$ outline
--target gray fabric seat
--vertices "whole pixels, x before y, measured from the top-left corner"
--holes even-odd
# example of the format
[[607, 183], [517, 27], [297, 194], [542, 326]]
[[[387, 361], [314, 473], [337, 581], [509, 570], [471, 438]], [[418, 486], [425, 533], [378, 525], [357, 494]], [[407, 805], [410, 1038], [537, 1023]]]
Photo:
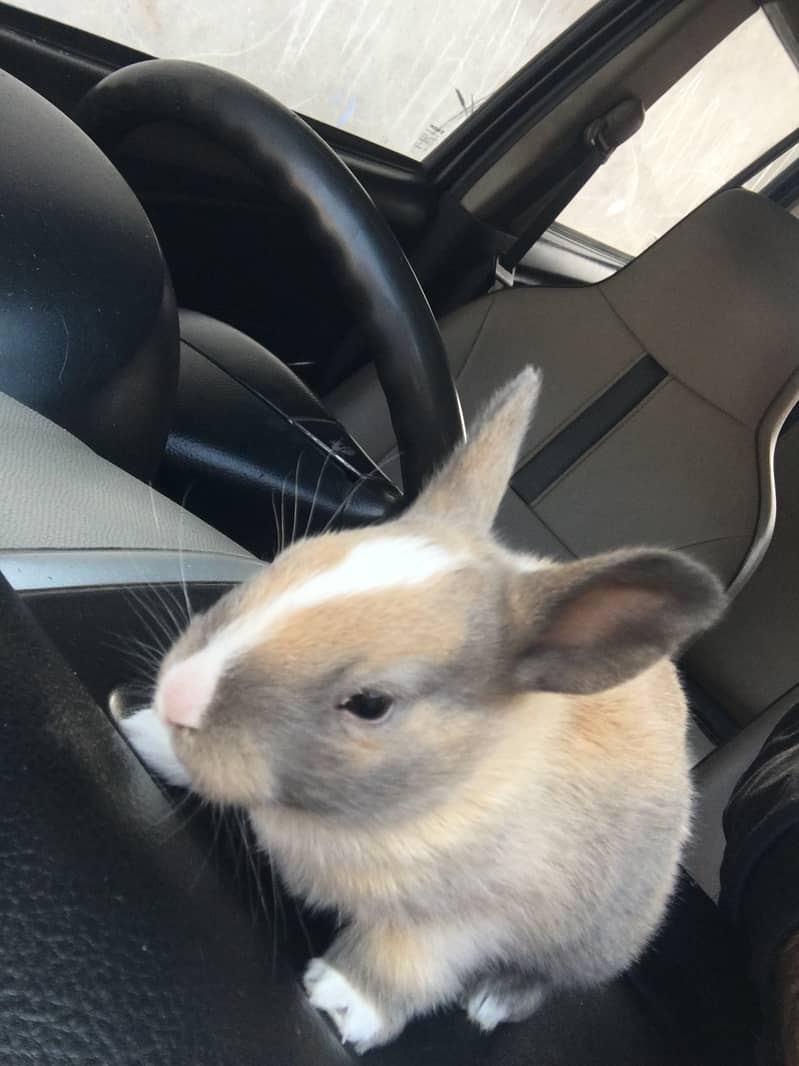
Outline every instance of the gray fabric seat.
[[76, 437], [38, 413], [0, 392], [0, 483], [4, 487], [0, 513], [0, 571], [16, 589], [28, 589], [192, 581], [240, 581], [262, 566], [245, 550], [172, 501], [99, 456]]
[[[799, 395], [799, 222], [771, 202], [736, 189], [713, 197], [621, 272], [598, 285], [575, 288], [522, 288], [489, 294], [452, 314], [440, 324], [468, 425], [490, 392], [523, 366], [532, 363], [543, 370], [543, 397], [524, 449], [520, 470], [534, 457], [554, 458], [556, 474], [527, 500], [510, 490], [499, 520], [500, 529], [513, 545], [557, 557], [577, 557], [626, 544], [657, 544], [689, 551], [712, 567], [728, 585], [739, 587], [761, 560], [774, 524], [773, 448], [782, 423]], [[366, 449], [396, 479], [400, 478], [388, 412], [372, 368], [366, 367], [325, 398], [328, 405]], [[595, 440], [591, 440], [605, 406], [648, 368], [661, 378]], [[574, 426], [585, 447], [574, 456]]]

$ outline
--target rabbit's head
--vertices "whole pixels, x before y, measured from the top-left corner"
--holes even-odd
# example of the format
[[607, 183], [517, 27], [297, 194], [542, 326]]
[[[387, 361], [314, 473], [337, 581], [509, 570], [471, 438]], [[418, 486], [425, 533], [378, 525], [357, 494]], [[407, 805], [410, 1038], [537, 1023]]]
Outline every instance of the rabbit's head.
[[155, 710], [168, 725], [176, 754], [187, 768], [196, 791], [217, 801], [295, 810], [351, 822], [389, 824], [428, 810], [468, 775], [510, 708], [525, 700], [531, 716], [537, 713], [536, 693], [593, 693], [622, 684], [674, 652], [718, 616], [724, 597], [715, 577], [682, 554], [656, 549], [627, 550], [565, 564], [511, 552], [492, 535], [492, 526], [515, 464], [540, 387], [536, 373], [527, 369], [493, 398], [466, 445], [459, 447], [405, 514], [381, 526], [320, 536], [292, 545], [258, 575], [195, 620], [163, 661], [156, 690]]

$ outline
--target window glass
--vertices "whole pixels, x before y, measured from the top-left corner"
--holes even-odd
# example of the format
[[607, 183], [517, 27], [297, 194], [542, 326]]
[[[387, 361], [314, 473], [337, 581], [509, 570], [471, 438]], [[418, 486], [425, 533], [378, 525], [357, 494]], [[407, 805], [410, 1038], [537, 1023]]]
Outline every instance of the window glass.
[[762, 11], [750, 17], [670, 89], [651, 107], [641, 130], [603, 165], [560, 216], [561, 223], [624, 252], [637, 255], [755, 158], [799, 125], [799, 74]]
[[799, 158], [799, 142], [788, 149], [743, 184], [743, 187], [751, 191], [760, 192], [775, 178]]
[[19, 6], [160, 57], [195, 59], [224, 68], [260, 86], [294, 109], [416, 158], [422, 158], [511, 76], [595, 4], [598, 0], [271, 0], [259, 3], [233, 0], [20, 0]]

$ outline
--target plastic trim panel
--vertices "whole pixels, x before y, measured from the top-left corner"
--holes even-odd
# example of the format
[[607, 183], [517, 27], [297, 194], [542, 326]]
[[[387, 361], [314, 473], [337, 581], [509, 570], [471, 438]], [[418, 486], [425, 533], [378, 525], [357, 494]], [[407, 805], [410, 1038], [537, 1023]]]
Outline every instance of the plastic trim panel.
[[242, 582], [262, 569], [264, 564], [254, 558], [212, 552], [155, 550], [121, 550], [104, 550], [25, 551], [0, 553], [0, 571], [15, 591], [28, 591], [64, 588], [97, 587], [190, 582], [214, 582], [231, 583]]

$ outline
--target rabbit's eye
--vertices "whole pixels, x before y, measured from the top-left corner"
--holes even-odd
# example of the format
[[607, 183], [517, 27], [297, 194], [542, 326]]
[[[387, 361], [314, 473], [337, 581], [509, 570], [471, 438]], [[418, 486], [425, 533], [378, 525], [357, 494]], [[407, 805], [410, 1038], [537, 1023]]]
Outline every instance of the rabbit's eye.
[[365, 690], [356, 693], [343, 700], [338, 704], [339, 708], [347, 711], [364, 720], [375, 721], [382, 719], [387, 715], [393, 703], [393, 699], [386, 694], [371, 690]]

